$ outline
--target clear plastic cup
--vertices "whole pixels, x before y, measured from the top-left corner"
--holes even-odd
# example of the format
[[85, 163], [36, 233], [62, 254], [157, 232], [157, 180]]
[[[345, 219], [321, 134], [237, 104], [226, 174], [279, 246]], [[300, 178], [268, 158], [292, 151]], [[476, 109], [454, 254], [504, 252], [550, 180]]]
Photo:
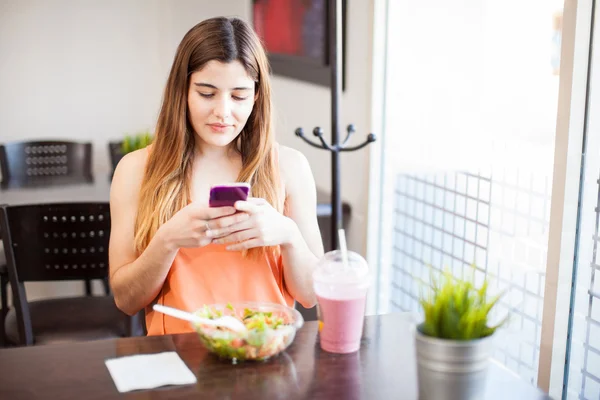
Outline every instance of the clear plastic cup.
[[337, 250], [325, 254], [313, 274], [313, 282], [318, 304], [320, 346], [324, 351], [343, 354], [355, 352], [360, 348], [366, 305], [366, 297], [369, 286], [369, 272], [367, 262], [359, 254], [349, 251], [347, 253], [348, 258], [347, 266], [344, 262], [341, 251]]

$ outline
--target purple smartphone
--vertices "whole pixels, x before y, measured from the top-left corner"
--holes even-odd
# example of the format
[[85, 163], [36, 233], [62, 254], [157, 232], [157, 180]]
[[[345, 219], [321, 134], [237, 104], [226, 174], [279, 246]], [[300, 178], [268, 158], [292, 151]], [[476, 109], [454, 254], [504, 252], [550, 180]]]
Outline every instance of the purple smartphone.
[[248, 197], [250, 189], [250, 185], [247, 183], [235, 182], [237, 183], [217, 185], [210, 188], [209, 207], [220, 207], [233, 206], [236, 201], [245, 201]]

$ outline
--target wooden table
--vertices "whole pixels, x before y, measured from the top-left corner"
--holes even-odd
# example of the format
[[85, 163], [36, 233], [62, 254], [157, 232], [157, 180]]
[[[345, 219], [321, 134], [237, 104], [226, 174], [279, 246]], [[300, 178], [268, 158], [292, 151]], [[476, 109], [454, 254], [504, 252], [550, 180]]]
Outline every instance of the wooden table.
[[[367, 317], [360, 352], [348, 355], [336, 355], [321, 351], [318, 345], [317, 322], [309, 322], [299, 331], [293, 344], [283, 353], [277, 357], [262, 363], [251, 362], [234, 365], [216, 358], [203, 348], [195, 334], [188, 334], [118, 339], [0, 350], [0, 399], [20, 400], [25, 399], [193, 399], [367, 399], [417, 399], [416, 368], [410, 317], [402, 314]], [[158, 353], [164, 351], [176, 351], [197, 377], [195, 385], [165, 387], [158, 389], [119, 394], [104, 363], [106, 359], [138, 354]], [[492, 363], [488, 374], [486, 400], [526, 399], [531, 400], [550, 399], [538, 390], [497, 364]]]

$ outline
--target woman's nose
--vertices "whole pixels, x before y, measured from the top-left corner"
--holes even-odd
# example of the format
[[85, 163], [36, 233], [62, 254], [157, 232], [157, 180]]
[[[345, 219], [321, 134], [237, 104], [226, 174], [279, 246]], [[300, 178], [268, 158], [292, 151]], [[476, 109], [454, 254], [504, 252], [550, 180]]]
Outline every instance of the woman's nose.
[[228, 118], [231, 114], [231, 104], [229, 100], [225, 98], [222, 98], [217, 101], [215, 105], [214, 112], [215, 116], [222, 119]]

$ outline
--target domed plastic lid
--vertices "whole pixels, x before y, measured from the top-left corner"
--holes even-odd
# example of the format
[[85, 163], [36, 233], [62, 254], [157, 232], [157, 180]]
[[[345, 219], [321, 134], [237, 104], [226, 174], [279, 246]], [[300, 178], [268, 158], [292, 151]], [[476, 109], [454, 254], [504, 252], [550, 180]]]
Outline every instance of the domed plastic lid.
[[323, 256], [313, 274], [313, 280], [317, 283], [322, 283], [334, 285], [345, 285], [364, 284], [368, 285], [368, 280], [369, 271], [367, 263], [365, 259], [357, 253], [350, 251], [347, 252], [348, 259], [346, 264], [343, 259], [341, 250], [336, 250], [327, 253]]

